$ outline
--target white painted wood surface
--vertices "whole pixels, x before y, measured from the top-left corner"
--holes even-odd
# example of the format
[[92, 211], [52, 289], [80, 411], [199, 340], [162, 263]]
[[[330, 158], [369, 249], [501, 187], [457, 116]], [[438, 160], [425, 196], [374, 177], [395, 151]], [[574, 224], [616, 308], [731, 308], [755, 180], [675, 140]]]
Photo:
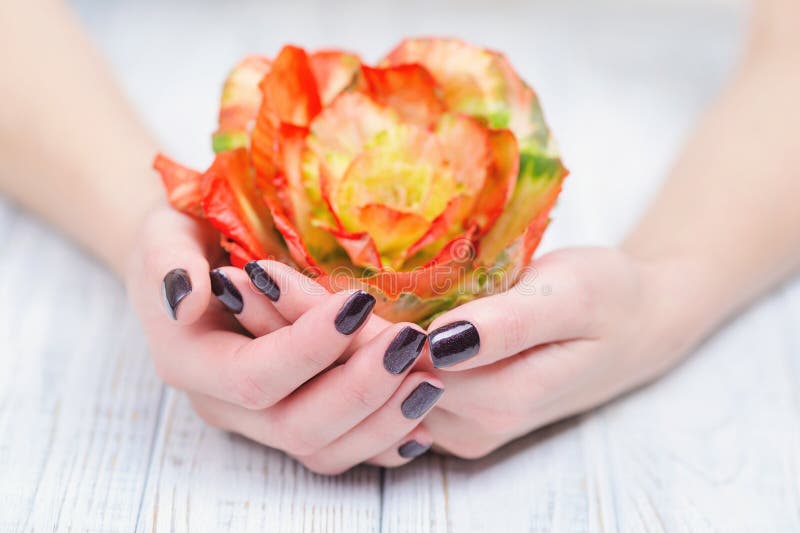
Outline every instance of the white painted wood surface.
[[[204, 426], [181, 395], [164, 388], [155, 376], [139, 329], [117, 280], [50, 230], [8, 203], [0, 203], [0, 531], [384, 531], [389, 532], [580, 531], [800, 531], [800, 283], [790, 284], [733, 321], [665, 379], [595, 411], [516, 441], [488, 458], [471, 462], [429, 455], [405, 468], [383, 472], [366, 466], [334, 479], [312, 475], [283, 455]], [[727, 6], [659, 5], [612, 7], [515, 2], [449, 2], [295, 3], [131, 2], [97, 0], [76, 5], [93, 36], [107, 54], [126, 89], [172, 155], [201, 167], [208, 159], [219, 81], [238, 55], [257, 50], [273, 54], [283, 42], [349, 47], [373, 59], [405, 34], [457, 34], [508, 52], [515, 64], [538, 89], [572, 172], [544, 248], [579, 243], [615, 243], [645, 206], [693, 119], [724, 79], [737, 51], [743, 13]]]

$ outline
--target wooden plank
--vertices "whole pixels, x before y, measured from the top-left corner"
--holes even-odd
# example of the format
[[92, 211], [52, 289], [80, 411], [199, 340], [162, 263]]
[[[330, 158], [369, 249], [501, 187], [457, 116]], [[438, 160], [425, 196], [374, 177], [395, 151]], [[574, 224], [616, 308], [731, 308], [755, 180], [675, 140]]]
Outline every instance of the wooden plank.
[[341, 477], [325, 477], [313, 474], [282, 453], [268, 449], [239, 437], [207, 427], [193, 412], [184, 394], [170, 392], [165, 408], [139, 524], [139, 531], [229, 531], [331, 532], [378, 531], [381, 510], [379, 469], [369, 467], [356, 468]]
[[49, 531], [57, 528], [102, 531], [129, 531], [134, 528], [149, 461], [149, 452], [156, 429], [162, 386], [153, 373], [136, 320], [128, 311], [123, 290], [116, 280], [46, 228], [24, 216], [9, 216], [14, 210], [2, 204], [0, 219], [8, 223], [0, 270], [0, 400], [0, 531]]

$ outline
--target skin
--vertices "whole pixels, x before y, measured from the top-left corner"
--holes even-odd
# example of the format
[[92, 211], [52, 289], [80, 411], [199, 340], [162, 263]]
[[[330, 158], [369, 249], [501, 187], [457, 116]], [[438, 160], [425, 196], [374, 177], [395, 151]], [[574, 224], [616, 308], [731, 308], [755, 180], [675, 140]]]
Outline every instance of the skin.
[[[438, 317], [431, 329], [462, 319], [473, 323], [481, 336], [477, 355], [452, 367], [434, 369], [426, 346], [413, 367], [398, 375], [389, 374], [380, 363], [387, 347], [402, 327], [372, 315], [353, 335], [342, 335], [332, 325], [347, 295], [330, 293], [278, 262], [261, 263], [281, 288], [281, 298], [274, 304], [253, 289], [243, 271], [229, 267], [222, 269], [243, 294], [244, 308], [234, 316], [212, 295], [207, 272], [223, 263], [212, 229], [169, 208], [149, 166], [156, 146], [127, 105], [66, 7], [54, 0], [11, 0], [0, 5], [0, 17], [17, 22], [0, 34], [0, 96], [16, 105], [0, 107], [0, 185], [5, 194], [42, 216], [106, 262], [122, 276], [148, 337], [155, 368], [167, 384], [187, 392], [197, 413], [211, 424], [289, 453], [317, 473], [336, 474], [364, 461], [386, 466], [405, 464], [397, 448], [411, 439], [461, 457], [477, 458], [538, 427], [590, 408], [662, 375], [730, 315], [796, 271], [800, 265], [800, 160], [796, 133], [800, 118], [796, 97], [800, 92], [800, 4], [792, 0], [763, 0], [756, 5], [749, 48], [738, 72], [700, 124], [651, 207], [620, 248], [565, 249], [540, 257], [524, 282], [505, 293], [472, 302]], [[161, 302], [161, 279], [173, 268], [185, 268], [194, 286], [172, 321]], [[434, 408], [418, 420], [403, 418], [399, 405], [423, 380], [446, 391]], [[59, 79], [58, 92], [41, 78]]]

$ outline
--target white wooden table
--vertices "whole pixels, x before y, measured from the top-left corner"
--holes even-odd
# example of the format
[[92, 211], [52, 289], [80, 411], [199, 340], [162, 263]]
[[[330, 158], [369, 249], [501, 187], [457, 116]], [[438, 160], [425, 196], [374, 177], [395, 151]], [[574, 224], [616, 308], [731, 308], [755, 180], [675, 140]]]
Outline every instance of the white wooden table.
[[[203, 425], [182, 395], [164, 387], [155, 375], [138, 326], [118, 280], [48, 228], [6, 202], [0, 205], [0, 531], [410, 531], [464, 532], [575, 531], [800, 531], [800, 284], [785, 286], [727, 326], [683, 365], [661, 381], [595, 411], [514, 442], [488, 458], [471, 462], [429, 455], [402, 469], [382, 471], [364, 466], [334, 479], [313, 475], [283, 455]], [[722, 82], [738, 51], [743, 12], [729, 7], [554, 5], [510, 1], [429, 3], [413, 1], [369, 4], [320, 2], [274, 6], [256, 3], [96, 1], [77, 5], [94, 38], [105, 51], [129, 94], [172, 155], [200, 167], [208, 161], [220, 79], [235, 59], [250, 50], [274, 53], [283, 42], [350, 47], [374, 60], [404, 34], [456, 34], [507, 51], [520, 70], [537, 87], [572, 172], [544, 246], [616, 242], [645, 206], [693, 119]]]

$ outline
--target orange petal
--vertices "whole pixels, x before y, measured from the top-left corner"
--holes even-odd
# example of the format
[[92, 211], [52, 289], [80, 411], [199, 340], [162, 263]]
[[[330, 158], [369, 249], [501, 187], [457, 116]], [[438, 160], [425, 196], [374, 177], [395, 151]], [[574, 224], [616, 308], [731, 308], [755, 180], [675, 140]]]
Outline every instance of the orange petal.
[[270, 213], [261, 202], [250, 172], [246, 149], [240, 149], [219, 153], [214, 162], [204, 176], [203, 211], [210, 222], [225, 236], [234, 241], [250, 256], [262, 258], [288, 259], [283, 245], [275, 232]]
[[326, 228], [331, 234], [335, 236], [338, 242], [346, 252], [354, 265], [379, 269], [383, 268], [382, 261], [374, 241], [368, 233], [364, 232], [354, 233], [338, 228]]
[[394, 108], [404, 120], [423, 126], [431, 126], [437, 123], [439, 115], [445, 111], [445, 106], [438, 94], [439, 90], [431, 74], [423, 66], [416, 64], [407, 64], [383, 68], [362, 67], [367, 91], [378, 104]]
[[492, 159], [487, 178], [475, 204], [469, 220], [480, 228], [480, 234], [485, 234], [502, 212], [512, 195], [519, 170], [519, 152], [515, 136], [508, 130], [494, 130], [489, 133], [489, 142], [491, 147]]
[[406, 259], [412, 257], [424, 248], [434, 243], [446, 234], [454, 230], [454, 223], [463, 210], [466, 199], [463, 195], [460, 195], [450, 200], [445, 209], [431, 224], [429, 228], [424, 235], [417, 240], [407, 251], [404, 256]]
[[272, 211], [276, 227], [283, 237], [291, 255], [301, 269], [312, 275], [318, 275], [324, 271], [322, 269], [310, 253], [303, 240], [290, 220], [278, 208]]
[[488, 166], [491, 161], [491, 149], [489, 141], [489, 130], [478, 121], [466, 115], [460, 114], [449, 114], [442, 116], [436, 130], [436, 136], [451, 167], [456, 180], [462, 187], [463, 192], [469, 195], [476, 195], [484, 185]]
[[402, 258], [408, 243], [412, 243], [424, 233], [431, 223], [419, 214], [398, 211], [382, 204], [368, 204], [357, 208], [359, 224], [378, 244], [381, 255], [398, 256]]
[[512, 197], [487, 233], [481, 237], [478, 263], [487, 266], [510, 262], [511, 268], [527, 262], [538, 243], [544, 230], [549, 213], [555, 203], [568, 172], [564, 167], [560, 159], [541, 155], [532, 155], [523, 152], [520, 159], [520, 168]]
[[264, 57], [252, 55], [246, 57], [235, 67], [226, 80], [223, 88], [219, 118], [219, 126], [213, 137], [213, 144], [216, 152], [228, 150], [249, 144], [248, 137], [262, 100], [262, 93], [258, 85], [270, 69], [270, 61]]
[[263, 79], [260, 86], [262, 91], [263, 99], [260, 113], [268, 113], [274, 116], [278, 121], [306, 127], [321, 110], [321, 104], [314, 75], [309, 64], [308, 56], [302, 48], [291, 46], [285, 46], [274, 60], [271, 70]]
[[194, 216], [202, 216], [202, 174], [179, 164], [162, 154], [157, 154], [152, 167], [160, 173], [170, 204], [176, 209]]
[[332, 102], [336, 96], [353, 84], [357, 84], [360, 73], [361, 61], [357, 55], [336, 50], [317, 51], [309, 56], [309, 63], [317, 85], [322, 105], [326, 106]]
[[237, 243], [222, 235], [220, 239], [220, 246], [228, 252], [230, 261], [233, 266], [240, 268], [242, 268], [251, 261], [260, 259], [262, 258], [253, 255]]
[[322, 195], [336, 217], [336, 213], [331, 204], [331, 194], [343, 177], [354, 158], [362, 152], [365, 144], [377, 134], [398, 124], [397, 113], [388, 108], [380, 107], [366, 95], [356, 92], [346, 92], [341, 94], [315, 118], [310, 127], [310, 134], [307, 140], [309, 149], [316, 155], [320, 162], [320, 181]]

